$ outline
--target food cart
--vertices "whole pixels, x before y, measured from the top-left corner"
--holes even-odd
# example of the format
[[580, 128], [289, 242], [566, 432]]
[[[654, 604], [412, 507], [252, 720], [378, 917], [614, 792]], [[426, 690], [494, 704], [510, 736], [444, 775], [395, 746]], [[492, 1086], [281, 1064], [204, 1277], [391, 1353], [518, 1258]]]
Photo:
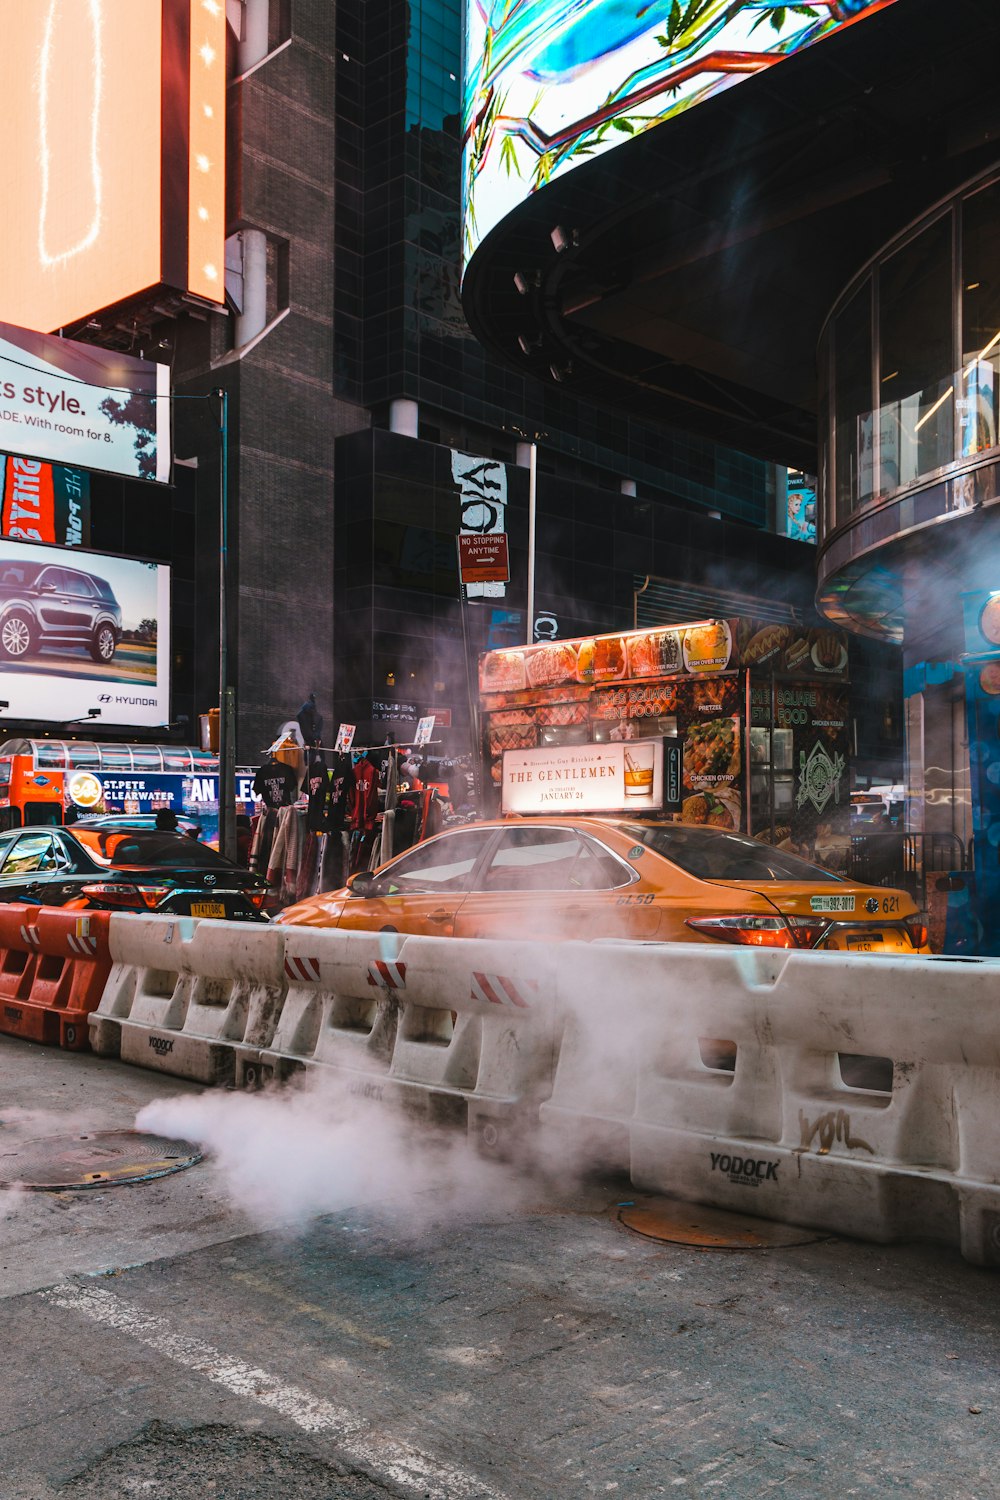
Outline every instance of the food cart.
[[[734, 830], [798, 850], [835, 868], [845, 860], [849, 838], [848, 653], [845, 635], [835, 630], [740, 619], [708, 620], [486, 652], [479, 663], [482, 746], [493, 812], [501, 807], [505, 752], [660, 741], [682, 745], [682, 783], [673, 812], [662, 798], [656, 814], [684, 822]], [[646, 769], [643, 756], [633, 753], [622, 761], [626, 778]], [[606, 811], [638, 809], [634, 794]], [[573, 799], [547, 810], [574, 811]], [[505, 795], [505, 810], [519, 810]]]

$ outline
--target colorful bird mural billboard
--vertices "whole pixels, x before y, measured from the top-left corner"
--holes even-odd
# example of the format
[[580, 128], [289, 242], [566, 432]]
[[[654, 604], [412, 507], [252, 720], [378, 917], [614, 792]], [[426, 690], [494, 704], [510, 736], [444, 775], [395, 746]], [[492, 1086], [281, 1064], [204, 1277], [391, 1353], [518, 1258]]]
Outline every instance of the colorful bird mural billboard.
[[517, 204], [557, 176], [634, 135], [662, 123], [745, 78], [769, 68], [845, 26], [894, 4], [898, 0], [814, 0], [796, 5], [769, 0], [467, 0], [463, 178], [465, 257], [467, 262], [479, 243]]

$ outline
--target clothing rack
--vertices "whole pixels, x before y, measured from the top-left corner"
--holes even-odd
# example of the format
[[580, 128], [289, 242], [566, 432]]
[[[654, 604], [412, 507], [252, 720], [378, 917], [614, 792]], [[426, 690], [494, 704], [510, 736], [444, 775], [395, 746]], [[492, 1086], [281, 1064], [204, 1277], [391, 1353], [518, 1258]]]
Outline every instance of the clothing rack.
[[[336, 747], [309, 745], [304, 746], [294, 745], [282, 748], [289, 749], [295, 748], [305, 753], [317, 749], [326, 753], [349, 754], [358, 753], [365, 754], [370, 751], [385, 750], [422, 750], [428, 747], [443, 744], [442, 740], [432, 740], [418, 746], [412, 741], [395, 742], [390, 744], [383, 744], [364, 746], [353, 744], [345, 750], [337, 750]], [[262, 755], [276, 755], [277, 752], [266, 749], [258, 753]]]

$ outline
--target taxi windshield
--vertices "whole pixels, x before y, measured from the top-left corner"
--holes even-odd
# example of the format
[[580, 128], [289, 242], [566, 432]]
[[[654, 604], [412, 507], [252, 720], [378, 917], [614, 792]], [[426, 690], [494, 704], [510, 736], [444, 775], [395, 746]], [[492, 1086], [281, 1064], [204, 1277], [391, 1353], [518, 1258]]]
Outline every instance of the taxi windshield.
[[842, 878], [787, 851], [775, 848], [749, 837], [723, 831], [693, 828], [678, 824], [660, 825], [623, 825], [623, 829], [628, 835], [695, 877], [710, 880], [787, 881], [815, 883], [824, 882], [840, 882]]
[[72, 829], [72, 835], [83, 847], [89, 856], [100, 864], [118, 867], [201, 868], [230, 868], [229, 863], [211, 847], [185, 835], [171, 832], [97, 829]]

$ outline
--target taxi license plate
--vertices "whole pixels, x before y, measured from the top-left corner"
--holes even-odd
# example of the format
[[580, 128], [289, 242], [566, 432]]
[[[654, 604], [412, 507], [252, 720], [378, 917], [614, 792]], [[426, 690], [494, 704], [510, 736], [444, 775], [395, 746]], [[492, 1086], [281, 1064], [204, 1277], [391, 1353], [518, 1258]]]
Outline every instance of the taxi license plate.
[[882, 948], [884, 941], [882, 933], [875, 933], [847, 937], [847, 946], [849, 950], [867, 952], [878, 951]]
[[191, 916], [198, 918], [225, 918], [225, 904], [217, 901], [207, 901], [205, 902], [192, 902], [191, 909]]

